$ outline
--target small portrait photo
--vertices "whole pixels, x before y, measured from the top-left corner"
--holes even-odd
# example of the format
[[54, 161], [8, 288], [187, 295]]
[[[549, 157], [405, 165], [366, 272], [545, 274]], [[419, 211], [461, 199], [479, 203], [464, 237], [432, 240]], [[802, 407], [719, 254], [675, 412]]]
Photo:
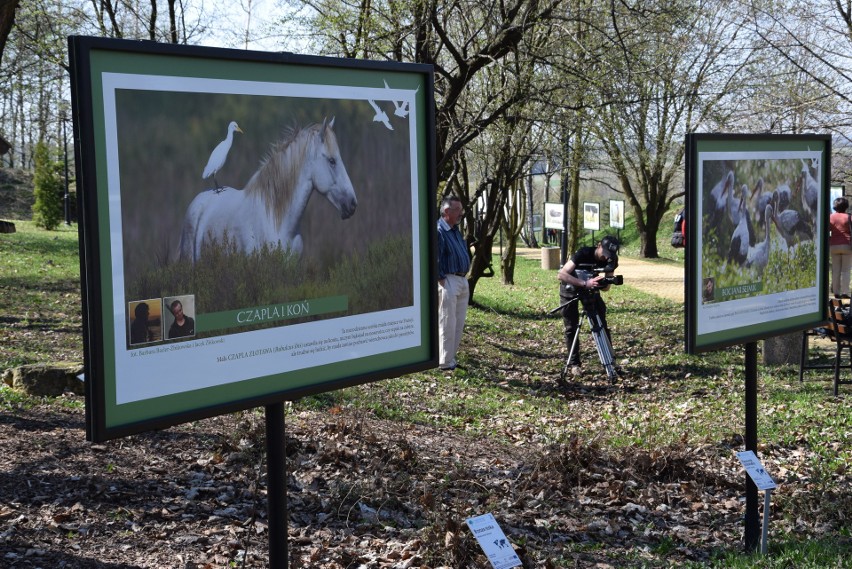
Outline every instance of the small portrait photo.
[[703, 303], [708, 303], [713, 301], [715, 297], [715, 278], [705, 278], [703, 284], [702, 293]]
[[133, 346], [162, 340], [162, 318], [161, 310], [162, 302], [160, 298], [128, 302], [128, 308], [129, 344]]
[[164, 328], [167, 329], [166, 339], [171, 339], [195, 336], [195, 312], [194, 295], [182, 295], [184, 296], [166, 297], [163, 300], [163, 311], [165, 318], [165, 323]]

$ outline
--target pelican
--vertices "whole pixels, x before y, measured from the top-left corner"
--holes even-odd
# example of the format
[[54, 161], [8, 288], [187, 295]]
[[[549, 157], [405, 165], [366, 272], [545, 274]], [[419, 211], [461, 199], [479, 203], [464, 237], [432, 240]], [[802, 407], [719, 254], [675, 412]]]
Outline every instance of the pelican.
[[216, 192], [220, 191], [222, 188], [215, 179], [215, 175], [224, 165], [232, 144], [234, 131], [244, 133], [235, 121], [230, 121], [226, 138], [215, 147], [210, 156], [207, 164], [202, 173], [202, 179], [206, 179], [212, 176]]
[[792, 247], [799, 240], [813, 240], [813, 231], [807, 222], [801, 218], [799, 212], [793, 209], [788, 209], [783, 211], [776, 211], [774, 217], [774, 221], [779, 233], [784, 239], [788, 247]]
[[373, 122], [380, 122], [384, 124], [389, 130], [394, 130], [385, 111], [380, 108], [373, 100], [368, 100], [368, 102], [374, 110], [376, 114], [373, 118]]
[[725, 177], [717, 183], [705, 197], [705, 216], [709, 216], [707, 225], [713, 227], [718, 226], [722, 218], [728, 209], [728, 203], [734, 188], [734, 172], [729, 170]]
[[[752, 247], [749, 247], [746, 262], [746, 267], [754, 267], [760, 273], [762, 273], [767, 264], [770, 250], [770, 232], [768, 222], [767, 225], [764, 240]], [[773, 218], [773, 208], [771, 204], [767, 204], [764, 211], [764, 219], [769, 220]]]
[[[394, 105], [394, 115], [398, 116], [402, 118], [406, 118], [409, 113], [409, 103], [405, 101], [398, 102], [392, 101]], [[386, 89], [390, 89], [385, 79], [383, 81]]]
[[746, 203], [748, 202], [744, 193], [738, 203], [738, 215], [739, 221], [731, 237], [730, 245], [727, 260], [736, 262], [739, 266], [746, 263], [748, 256], [750, 247], [754, 242], [753, 232]]

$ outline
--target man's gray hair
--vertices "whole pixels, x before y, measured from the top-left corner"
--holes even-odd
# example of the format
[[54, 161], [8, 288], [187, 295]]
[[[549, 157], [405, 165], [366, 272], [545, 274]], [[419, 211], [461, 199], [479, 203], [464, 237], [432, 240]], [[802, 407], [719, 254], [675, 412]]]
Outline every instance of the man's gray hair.
[[462, 201], [457, 197], [455, 196], [448, 196], [443, 198], [440, 208], [440, 212], [443, 214], [445, 211], [451, 207], [452, 202], [458, 202]]

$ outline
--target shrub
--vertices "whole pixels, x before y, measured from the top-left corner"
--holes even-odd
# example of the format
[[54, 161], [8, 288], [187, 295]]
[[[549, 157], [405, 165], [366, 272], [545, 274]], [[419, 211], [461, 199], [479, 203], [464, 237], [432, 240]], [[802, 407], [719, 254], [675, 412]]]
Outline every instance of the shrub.
[[63, 217], [63, 181], [61, 173], [62, 164], [50, 159], [46, 143], [41, 142], [36, 145], [34, 157], [35, 162], [34, 185], [34, 193], [35, 201], [33, 207], [33, 220], [37, 226], [49, 230], [55, 230], [58, 226]]

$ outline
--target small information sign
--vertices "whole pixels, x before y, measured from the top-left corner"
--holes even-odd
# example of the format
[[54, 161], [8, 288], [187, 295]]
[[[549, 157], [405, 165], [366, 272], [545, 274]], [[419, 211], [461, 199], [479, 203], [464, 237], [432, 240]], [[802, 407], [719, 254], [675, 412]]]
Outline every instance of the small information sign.
[[737, 456], [759, 491], [775, 489], [776, 485], [771, 476], [765, 470], [753, 451], [746, 451], [742, 452], [738, 452]]
[[492, 514], [488, 513], [483, 515], [467, 519], [466, 522], [494, 569], [510, 569], [523, 564]]

